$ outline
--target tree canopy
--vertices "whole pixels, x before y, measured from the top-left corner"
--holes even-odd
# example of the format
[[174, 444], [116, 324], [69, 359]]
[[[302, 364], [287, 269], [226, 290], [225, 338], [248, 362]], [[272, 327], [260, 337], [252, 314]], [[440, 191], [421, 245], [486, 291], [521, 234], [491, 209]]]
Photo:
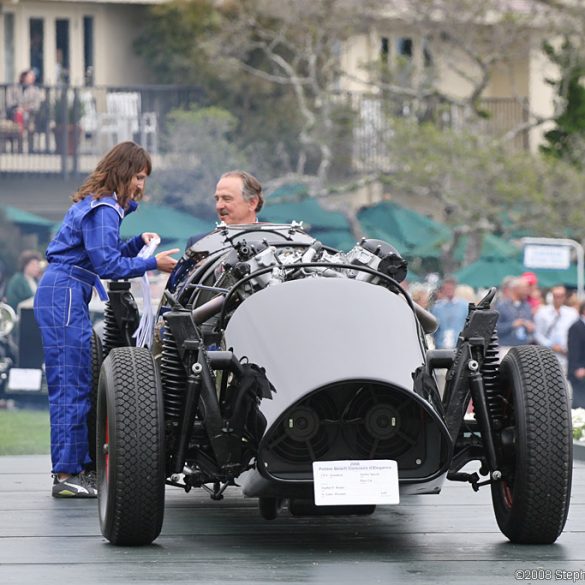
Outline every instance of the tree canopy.
[[[510, 236], [521, 226], [543, 236], [569, 231], [581, 238], [583, 221], [578, 205], [585, 186], [580, 170], [564, 162], [582, 158], [578, 138], [585, 129], [585, 101], [580, 79], [583, 61], [567, 61], [569, 55], [547, 47], [548, 54], [564, 72], [559, 83], [559, 104], [569, 104], [556, 118], [556, 128], [547, 134], [549, 159], [513, 150], [511, 137], [545, 121], [527, 109], [518, 128], [509, 128], [501, 135], [486, 136], [481, 128], [489, 114], [482, 103], [485, 91], [496, 72], [512, 71], [515, 59], [534, 44], [535, 33], [564, 34], [572, 41], [572, 59], [581, 50], [573, 40], [585, 21], [585, 12], [569, 1], [535, 0], [521, 4], [490, 0], [362, 0], [284, 0], [278, 3], [267, 0], [177, 0], [151, 7], [149, 23], [137, 46], [161, 82], [198, 84], [204, 95], [199, 112], [174, 113], [167, 145], [176, 156], [160, 192], [172, 192], [177, 204], [194, 211], [201, 199], [191, 191], [209, 194], [214, 178], [235, 164], [245, 165], [270, 188], [292, 181], [303, 183], [311, 195], [349, 190], [358, 182], [382, 177], [387, 191], [404, 199], [411, 195], [421, 198], [455, 228], [453, 241], [444, 249], [447, 263], [460, 235], [470, 234], [467, 260], [473, 260], [484, 232]], [[345, 48], [358, 38], [373, 49], [351, 72], [344, 66]], [[391, 58], [387, 36], [419, 42], [418, 60], [406, 44], [399, 58]], [[455, 94], [441, 81], [447, 74], [461, 81], [465, 91]], [[341, 89], [349, 84], [361, 88], [359, 99]], [[510, 81], [510, 95], [521, 100], [525, 95]]]

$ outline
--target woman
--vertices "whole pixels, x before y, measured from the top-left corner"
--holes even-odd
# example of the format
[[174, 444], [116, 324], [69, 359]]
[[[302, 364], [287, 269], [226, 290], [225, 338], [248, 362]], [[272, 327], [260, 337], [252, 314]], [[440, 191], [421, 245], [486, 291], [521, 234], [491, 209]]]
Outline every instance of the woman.
[[6, 302], [16, 311], [19, 304], [23, 301], [33, 297], [38, 285], [38, 280], [42, 271], [42, 267], [41, 262], [42, 258], [41, 254], [33, 250], [24, 250], [19, 257], [19, 272], [15, 273], [8, 281], [6, 289]]
[[136, 257], [141, 248], [158, 235], [146, 232], [123, 243], [119, 237], [120, 224], [125, 215], [135, 210], [142, 197], [146, 177], [152, 172], [150, 155], [135, 143], [128, 141], [117, 145], [105, 156], [73, 197], [74, 204], [69, 209], [57, 234], [48, 247], [46, 255], [49, 264], [38, 286], [34, 304], [35, 315], [42, 334], [49, 398], [53, 484], [52, 493], [53, 497], [97, 497], [94, 476], [83, 471], [91, 462], [88, 447], [87, 416], [90, 408], [91, 376], [91, 348], [92, 328], [88, 306], [95, 286], [102, 298], [108, 298], [99, 279], [119, 279], [139, 277], [149, 270], [171, 271], [177, 262], [171, 257], [178, 249], [167, 251], [145, 259]]

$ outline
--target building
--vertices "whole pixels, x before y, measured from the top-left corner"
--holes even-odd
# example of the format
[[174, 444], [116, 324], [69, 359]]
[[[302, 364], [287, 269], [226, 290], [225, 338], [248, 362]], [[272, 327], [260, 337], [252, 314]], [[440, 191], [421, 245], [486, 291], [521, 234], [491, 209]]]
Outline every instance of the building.
[[[373, 28], [350, 40], [343, 51], [341, 68], [346, 74], [342, 87], [354, 92], [371, 91], [371, 72], [363, 65], [377, 61], [394, 71], [396, 82], [420, 91], [432, 85], [455, 102], [466, 100], [478, 90], [482, 108], [489, 114], [482, 129], [487, 133], [500, 135], [522, 126], [528, 128], [532, 122], [551, 118], [554, 113], [554, 89], [546, 80], [558, 78], [558, 71], [544, 54], [542, 47], [545, 40], [551, 40], [551, 18], [541, 4], [528, 0], [501, 0], [502, 13], [483, 12], [480, 4], [469, 3], [472, 9], [468, 15], [449, 12], [449, 6], [459, 6], [445, 1], [446, 10], [420, 16], [416, 13], [417, 3], [409, 4], [408, 0], [394, 0]], [[542, 124], [518, 135], [515, 145], [536, 152], [548, 125]], [[454, 126], [466, 124], [465, 114], [451, 111], [451, 121]], [[499, 57], [490, 63], [493, 54]], [[488, 64], [489, 71], [481, 69]]]
[[140, 84], [149, 81], [147, 65], [133, 52], [132, 44], [141, 27], [144, 18], [146, 5], [159, 3], [163, 0], [0, 0], [0, 83], [15, 83], [21, 71], [30, 67], [36, 68], [38, 83], [51, 86], [66, 81], [72, 86], [95, 85], [115, 86]]

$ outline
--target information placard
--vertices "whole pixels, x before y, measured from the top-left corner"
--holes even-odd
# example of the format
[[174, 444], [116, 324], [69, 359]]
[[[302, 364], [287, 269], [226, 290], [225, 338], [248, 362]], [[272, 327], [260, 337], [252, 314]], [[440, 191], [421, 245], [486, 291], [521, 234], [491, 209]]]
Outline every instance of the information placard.
[[395, 460], [343, 460], [341, 461], [331, 461], [313, 462], [314, 488], [315, 504], [319, 506], [338, 505], [399, 504], [398, 466]]
[[548, 245], [535, 245], [531, 244], [524, 247], [524, 265], [526, 268], [557, 269], [569, 269], [571, 261], [571, 251], [568, 246]]
[[42, 369], [24, 368], [10, 368], [9, 373], [7, 391], [38, 391], [41, 389], [42, 375]]

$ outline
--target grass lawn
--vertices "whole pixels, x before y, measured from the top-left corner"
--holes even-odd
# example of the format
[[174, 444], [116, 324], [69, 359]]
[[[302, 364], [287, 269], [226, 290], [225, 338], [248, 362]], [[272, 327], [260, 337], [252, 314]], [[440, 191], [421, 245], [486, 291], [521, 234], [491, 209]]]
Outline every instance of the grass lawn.
[[0, 410], [0, 455], [19, 455], [48, 454], [50, 450], [50, 438], [49, 415], [48, 410]]

